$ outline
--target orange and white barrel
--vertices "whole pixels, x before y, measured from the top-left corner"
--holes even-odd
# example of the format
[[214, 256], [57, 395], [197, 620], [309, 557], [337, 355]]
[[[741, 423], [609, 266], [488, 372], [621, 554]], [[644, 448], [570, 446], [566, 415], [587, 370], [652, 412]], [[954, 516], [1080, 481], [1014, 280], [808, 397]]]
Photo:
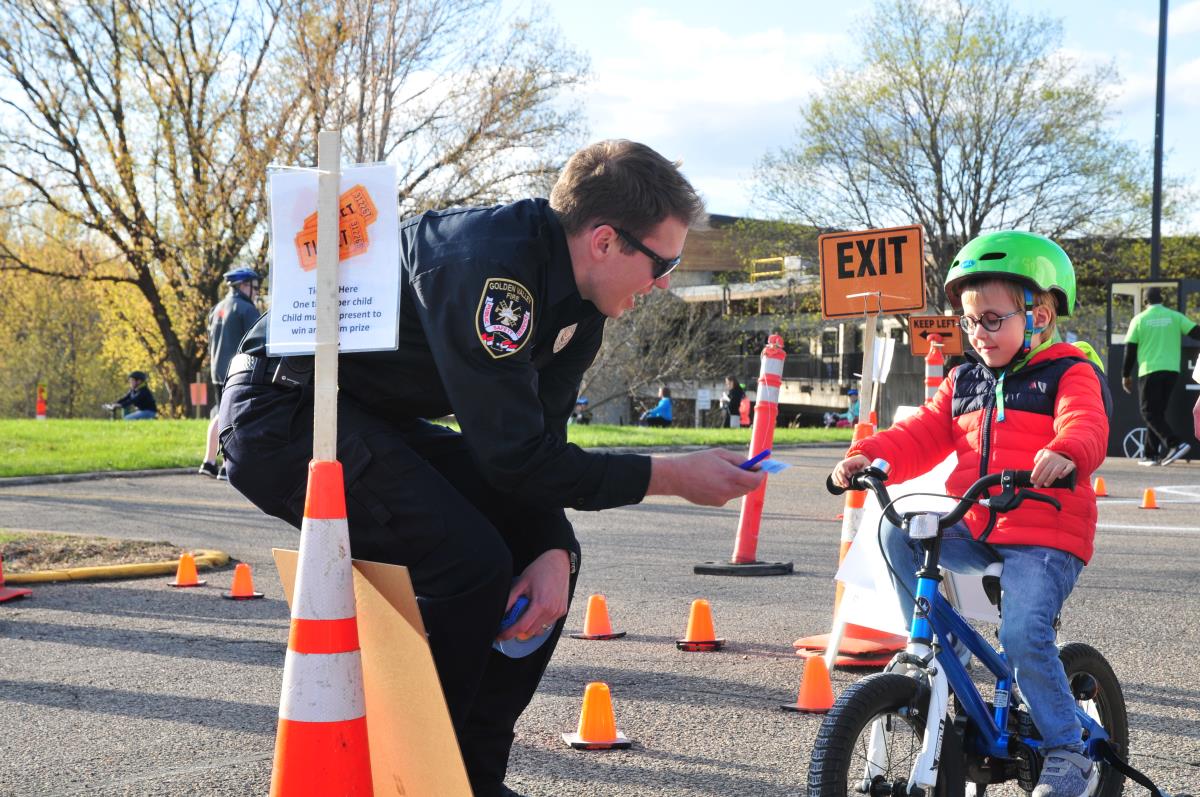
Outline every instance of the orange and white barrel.
[[930, 347], [925, 360], [925, 372], [926, 402], [935, 396], [944, 378], [944, 357], [942, 351], [943, 344], [940, 335], [930, 335]]

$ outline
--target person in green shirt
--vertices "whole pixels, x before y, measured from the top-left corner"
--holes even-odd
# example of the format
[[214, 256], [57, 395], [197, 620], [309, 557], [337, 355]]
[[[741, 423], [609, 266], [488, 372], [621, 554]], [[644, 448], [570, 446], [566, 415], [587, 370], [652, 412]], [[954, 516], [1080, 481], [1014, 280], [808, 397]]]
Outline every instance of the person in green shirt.
[[1191, 447], [1171, 427], [1166, 417], [1167, 404], [1179, 376], [1181, 357], [1181, 340], [1184, 335], [1200, 342], [1200, 327], [1182, 314], [1164, 306], [1161, 289], [1153, 287], [1146, 291], [1147, 308], [1132, 318], [1126, 337], [1122, 384], [1126, 393], [1132, 393], [1134, 367], [1136, 363], [1140, 394], [1140, 410], [1148, 431], [1142, 465], [1167, 465], [1188, 453]]

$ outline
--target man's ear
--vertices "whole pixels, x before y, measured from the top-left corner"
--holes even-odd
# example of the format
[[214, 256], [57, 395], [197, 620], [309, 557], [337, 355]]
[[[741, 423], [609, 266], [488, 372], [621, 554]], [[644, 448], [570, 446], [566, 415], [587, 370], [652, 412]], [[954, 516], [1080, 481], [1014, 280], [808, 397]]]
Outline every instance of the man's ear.
[[604, 259], [611, 255], [616, 245], [616, 233], [610, 225], [600, 225], [591, 230], [589, 240], [589, 247], [594, 258], [598, 260]]

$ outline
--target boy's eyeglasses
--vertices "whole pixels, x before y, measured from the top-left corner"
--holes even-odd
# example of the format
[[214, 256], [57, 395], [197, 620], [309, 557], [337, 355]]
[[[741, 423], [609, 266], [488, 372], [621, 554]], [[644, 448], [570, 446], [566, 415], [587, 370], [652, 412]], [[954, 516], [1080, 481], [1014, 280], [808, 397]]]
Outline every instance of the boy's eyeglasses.
[[1006, 319], [1023, 312], [1022, 310], [1015, 310], [1002, 316], [989, 311], [978, 318], [968, 315], [963, 315], [960, 319], [959, 324], [962, 330], [969, 334], [973, 332], [977, 326], [982, 326], [987, 332], [998, 332]]
[[657, 254], [632, 235], [621, 228], [613, 226], [613, 228], [620, 238], [633, 247], [650, 258], [654, 265], [651, 277], [656, 281], [670, 274], [681, 262], [682, 255], [669, 260]]

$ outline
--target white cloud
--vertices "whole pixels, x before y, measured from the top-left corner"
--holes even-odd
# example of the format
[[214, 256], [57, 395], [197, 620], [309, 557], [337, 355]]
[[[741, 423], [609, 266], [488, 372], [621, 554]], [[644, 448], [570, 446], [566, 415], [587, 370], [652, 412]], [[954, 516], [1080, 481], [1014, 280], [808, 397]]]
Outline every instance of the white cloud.
[[[1167, 29], [1169, 39], [1186, 36], [1200, 32], [1200, 0], [1192, 0], [1169, 10]], [[1128, 9], [1121, 9], [1115, 21], [1122, 28], [1131, 28], [1145, 35], [1157, 37], [1159, 32], [1159, 14], [1138, 13]]]
[[593, 138], [624, 137], [644, 141], [672, 158], [683, 158], [685, 171], [707, 198], [712, 213], [743, 213], [748, 203], [746, 181], [760, 157], [790, 138], [797, 121], [800, 104], [819, 87], [818, 68], [833, 53], [849, 44], [843, 34], [794, 34], [775, 26], [736, 35], [718, 27], [679, 20], [656, 10], [638, 9], [623, 24], [629, 47], [618, 55], [593, 54], [593, 80], [585, 94]]

